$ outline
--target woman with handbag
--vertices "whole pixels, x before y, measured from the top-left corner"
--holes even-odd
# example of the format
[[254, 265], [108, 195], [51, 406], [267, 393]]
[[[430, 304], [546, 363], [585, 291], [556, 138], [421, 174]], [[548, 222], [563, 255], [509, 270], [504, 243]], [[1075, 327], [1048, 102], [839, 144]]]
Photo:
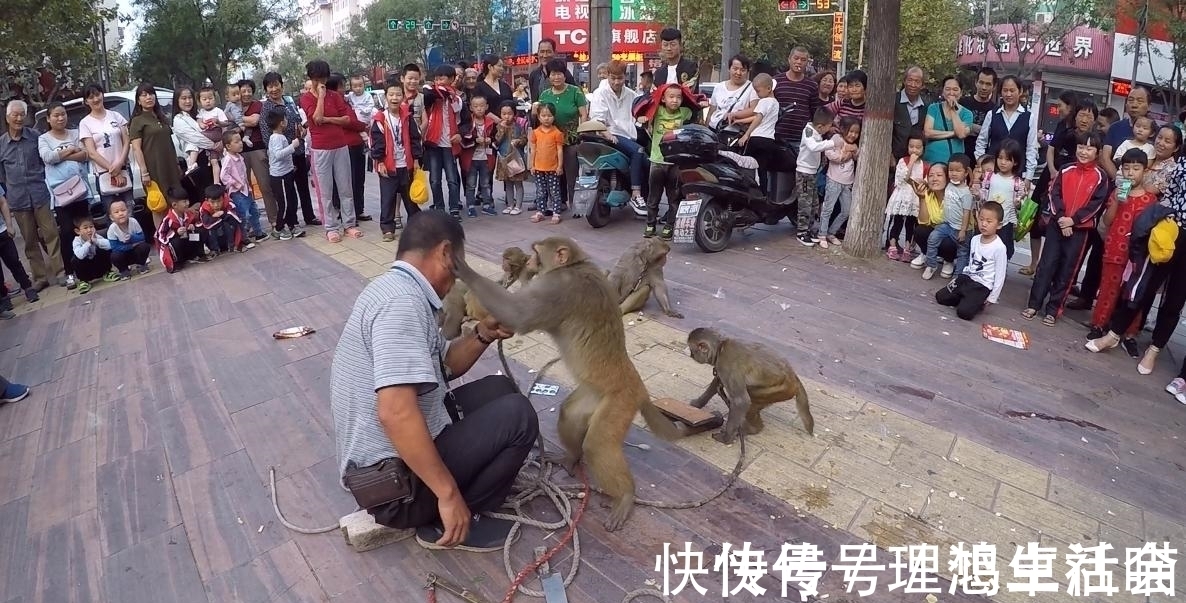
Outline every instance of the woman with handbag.
[[45, 166], [45, 180], [53, 198], [53, 208], [59, 233], [59, 246], [65, 272], [67, 289], [72, 290], [77, 286], [72, 245], [74, 234], [74, 221], [79, 218], [88, 217], [90, 192], [85, 180], [85, 172], [88, 155], [79, 138], [79, 130], [67, 129], [67, 114], [63, 103], [55, 102], [49, 105], [47, 112], [48, 131], [40, 136], [38, 141], [39, 153]]
[[[735, 55], [729, 61], [729, 79], [714, 88], [710, 101], [708, 126], [716, 131], [730, 125], [730, 120], [725, 119], [735, 113], [740, 113], [737, 118], [744, 118], [753, 114], [747, 111], [759, 99], [749, 79], [751, 64], [750, 60], [742, 55]], [[735, 128], [739, 134], [745, 130], [741, 128]]]
[[90, 108], [90, 113], [79, 122], [79, 139], [85, 147], [89, 161], [92, 182], [106, 209], [114, 199], [120, 199], [132, 206], [132, 177], [128, 162], [130, 149], [130, 138], [128, 134], [128, 122], [121, 113], [105, 109], [105, 89], [92, 83], [83, 92], [84, 103]]

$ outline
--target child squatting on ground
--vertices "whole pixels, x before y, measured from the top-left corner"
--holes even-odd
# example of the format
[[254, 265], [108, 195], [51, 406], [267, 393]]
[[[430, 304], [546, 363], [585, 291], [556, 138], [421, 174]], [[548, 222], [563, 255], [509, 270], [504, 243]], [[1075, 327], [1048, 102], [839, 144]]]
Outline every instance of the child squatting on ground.
[[189, 261], [204, 262], [209, 259], [205, 256], [203, 237], [204, 233], [197, 212], [189, 210], [188, 193], [183, 189], [175, 187], [169, 189], [167, 195], [170, 206], [156, 232], [156, 237], [160, 259], [167, 272], [172, 273], [180, 269]]
[[112, 268], [111, 257], [111, 243], [97, 232], [93, 220], [89, 217], [81, 217], [74, 220], [76, 238], [75, 236], [72, 246], [76, 260], [73, 264], [78, 282], [77, 287], [80, 294], [88, 293], [93, 281], [113, 282], [121, 280], [121, 275]]
[[[211, 251], [210, 258], [232, 251], [244, 252], [247, 248], [241, 222], [227, 196], [225, 187], [218, 185], [209, 185], [205, 191], [205, 199], [199, 209], [199, 219], [205, 232], [201, 239]], [[254, 248], [254, 243], [249, 244]]]
[[107, 230], [107, 238], [111, 247], [111, 263], [119, 273], [122, 281], [131, 277], [131, 270], [134, 266], [139, 274], [148, 274], [152, 248], [138, 221], [131, 219], [127, 203], [121, 199], [115, 199], [109, 206], [108, 210], [111, 223]]
[[983, 204], [977, 215], [977, 222], [980, 234], [971, 239], [968, 265], [948, 285], [936, 292], [935, 299], [940, 305], [956, 307], [957, 316], [964, 320], [972, 320], [989, 304], [996, 304], [1006, 278], [1008, 260], [1006, 247], [997, 233], [1005, 214], [1003, 207], [998, 202], [990, 201]]

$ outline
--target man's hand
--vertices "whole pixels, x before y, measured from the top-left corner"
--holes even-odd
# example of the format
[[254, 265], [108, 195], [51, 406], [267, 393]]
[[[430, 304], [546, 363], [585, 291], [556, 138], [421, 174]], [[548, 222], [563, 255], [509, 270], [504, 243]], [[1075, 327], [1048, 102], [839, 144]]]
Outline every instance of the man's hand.
[[507, 339], [514, 336], [514, 331], [508, 327], [501, 325], [492, 315], [487, 317], [476, 326], [476, 332], [480, 335], [482, 339], [490, 340]]
[[438, 500], [438, 508], [445, 534], [435, 543], [440, 546], [449, 547], [456, 546], [464, 542], [468, 535], [471, 518], [470, 512], [459, 491], [450, 497]]
[[958, 242], [962, 244], [963, 243], [965, 242], [966, 236], [966, 231], [960, 230], [958, 233]]

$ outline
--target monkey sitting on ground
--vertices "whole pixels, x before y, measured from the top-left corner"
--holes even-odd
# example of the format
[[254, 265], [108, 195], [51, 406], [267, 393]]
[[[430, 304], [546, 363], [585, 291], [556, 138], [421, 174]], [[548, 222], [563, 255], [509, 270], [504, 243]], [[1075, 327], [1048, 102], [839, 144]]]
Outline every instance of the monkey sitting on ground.
[[695, 328], [688, 336], [687, 343], [691, 357], [699, 363], [712, 365], [714, 377], [702, 395], [689, 405], [702, 409], [712, 397], [719, 394], [728, 407], [728, 417], [723, 428], [713, 435], [714, 439], [729, 445], [738, 435], [744, 423], [747, 435], [757, 434], [765, 427], [760, 414], [765, 407], [778, 402], [794, 398], [805, 430], [813, 436], [814, 421], [810, 411], [807, 391], [789, 363], [769, 348], [759, 343], [727, 338], [713, 328]]
[[538, 277], [514, 293], [478, 274], [457, 256], [454, 270], [497, 321], [518, 333], [545, 331], [553, 338], [562, 359], [576, 381], [576, 387], [562, 403], [558, 421], [559, 436], [566, 454], [545, 459], [560, 463], [572, 474], [583, 459], [597, 485], [612, 499], [612, 509], [605, 525], [606, 531], [620, 530], [633, 509], [635, 498], [634, 480], [622, 446], [636, 414], [641, 412], [651, 430], [664, 439], [675, 440], [682, 432], [651, 403], [649, 394], [627, 351], [618, 302], [603, 273], [571, 239], [552, 237], [534, 243], [530, 266], [538, 269]]
[[649, 297], [653, 294], [665, 315], [676, 318], [683, 318], [682, 314], [674, 310], [669, 299], [663, 271], [671, 246], [666, 242], [657, 238], [645, 238], [629, 247], [620, 258], [608, 276], [610, 282], [620, 304], [621, 315], [642, 309]]
[[[438, 321], [447, 340], [460, 336], [462, 325], [468, 320], [482, 321], [488, 314], [463, 282], [455, 285], [442, 301], [443, 308]], [[509, 247], [502, 253], [502, 264], [503, 276], [498, 283], [506, 289], [521, 279], [525, 285], [536, 275], [535, 269], [528, 269], [529, 257], [520, 247]]]

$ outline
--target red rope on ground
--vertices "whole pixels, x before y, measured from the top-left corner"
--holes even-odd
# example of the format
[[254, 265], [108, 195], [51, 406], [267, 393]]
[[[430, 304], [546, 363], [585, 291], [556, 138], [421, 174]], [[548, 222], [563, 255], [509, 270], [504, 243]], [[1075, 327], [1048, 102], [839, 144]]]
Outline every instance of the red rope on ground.
[[583, 493], [581, 501], [570, 525], [563, 538], [540, 558], [522, 569], [511, 583], [501, 603], [512, 603], [519, 587], [528, 577], [553, 556], [572, 539], [586, 508], [590, 497], [590, 488], [582, 467], [578, 465], [577, 470], [583, 486]]

